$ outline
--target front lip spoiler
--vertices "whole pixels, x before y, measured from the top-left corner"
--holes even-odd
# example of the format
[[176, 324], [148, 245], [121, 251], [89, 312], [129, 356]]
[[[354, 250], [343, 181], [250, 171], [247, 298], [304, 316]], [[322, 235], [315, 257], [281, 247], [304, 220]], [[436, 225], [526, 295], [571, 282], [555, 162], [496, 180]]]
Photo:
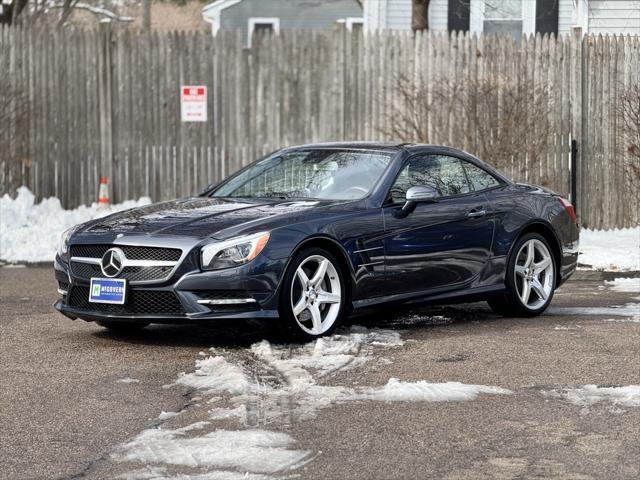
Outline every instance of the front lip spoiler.
[[173, 316], [169, 315], [117, 315], [79, 310], [71, 308], [65, 305], [63, 300], [61, 299], [54, 303], [54, 308], [67, 317], [73, 320], [79, 318], [86, 321], [103, 321], [142, 322], [172, 324], [192, 324], [203, 322], [220, 320], [263, 319], [275, 319], [279, 316], [277, 311], [273, 310], [263, 310], [232, 313], [215, 313], [203, 312], [194, 314], [178, 315]]

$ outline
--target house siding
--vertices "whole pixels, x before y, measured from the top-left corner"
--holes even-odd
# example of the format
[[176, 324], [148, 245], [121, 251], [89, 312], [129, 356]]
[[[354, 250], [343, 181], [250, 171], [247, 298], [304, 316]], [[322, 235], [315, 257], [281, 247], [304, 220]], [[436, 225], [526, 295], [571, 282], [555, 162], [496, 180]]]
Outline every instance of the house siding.
[[446, 31], [448, 27], [448, 0], [432, 0], [429, 7], [429, 24], [431, 30], [438, 31]]
[[574, 26], [576, 21], [574, 17], [574, 0], [559, 0], [558, 11], [558, 34], [569, 34]]
[[362, 9], [355, 0], [325, 0], [321, 1], [313, 0], [244, 0], [221, 11], [220, 20], [221, 29], [226, 30], [241, 29], [245, 38], [248, 33], [248, 22], [250, 17], [259, 17], [280, 18], [279, 30], [293, 30], [297, 29], [312, 30], [329, 29], [336, 26], [336, 21], [349, 17], [363, 17]]
[[590, 0], [589, 4], [588, 23], [589, 33], [594, 34], [640, 34], [640, 0]]
[[[640, 0], [588, 0], [588, 33], [597, 34], [601, 33], [632, 34], [640, 34]], [[365, 0], [365, 28], [372, 30], [380, 29], [407, 30], [411, 28], [411, 0]], [[573, 27], [577, 25], [576, 2], [581, 2], [585, 0], [558, 0], [558, 34], [570, 34]], [[448, 0], [431, 0], [429, 8], [429, 29], [436, 31], [446, 31], [448, 27], [447, 21], [448, 15]], [[483, 0], [470, 0], [470, 31], [478, 33], [483, 29]], [[534, 4], [535, 0], [524, 0]]]

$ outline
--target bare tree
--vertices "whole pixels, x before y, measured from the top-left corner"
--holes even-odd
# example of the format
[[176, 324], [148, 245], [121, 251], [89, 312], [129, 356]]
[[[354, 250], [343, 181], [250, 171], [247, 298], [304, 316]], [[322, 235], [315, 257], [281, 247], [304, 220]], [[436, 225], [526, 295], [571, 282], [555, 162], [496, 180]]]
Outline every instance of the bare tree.
[[628, 179], [632, 184], [640, 182], [640, 83], [635, 83], [623, 90], [622, 94], [619, 96], [617, 104], [617, 112], [621, 122], [618, 129], [619, 142], [625, 152], [628, 154], [629, 162], [625, 165], [627, 172]]
[[430, 0], [412, 0], [412, 19], [411, 26], [413, 31], [424, 30], [428, 30], [428, 9]]
[[[544, 88], [522, 88], [517, 79], [501, 75], [490, 75], [480, 78], [440, 78], [429, 81], [422, 78], [401, 76], [396, 79], [393, 94], [394, 101], [390, 107], [381, 132], [385, 137], [406, 142], [435, 143], [446, 144], [471, 151], [502, 169], [513, 164], [522, 165], [520, 174], [524, 174], [524, 162], [517, 161], [526, 158], [528, 166], [535, 165], [546, 152], [550, 141], [552, 130], [548, 118], [549, 103]], [[549, 183], [550, 179], [540, 179], [540, 183]]]

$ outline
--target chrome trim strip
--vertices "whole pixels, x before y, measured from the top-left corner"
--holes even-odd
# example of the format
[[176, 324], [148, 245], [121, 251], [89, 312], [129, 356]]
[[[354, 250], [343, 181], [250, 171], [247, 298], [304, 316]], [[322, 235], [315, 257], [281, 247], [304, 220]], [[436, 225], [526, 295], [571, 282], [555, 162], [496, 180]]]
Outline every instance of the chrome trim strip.
[[374, 262], [359, 264], [358, 267], [362, 267], [375, 265], [379, 265], [384, 263], [384, 261], [376, 261], [378, 262]]
[[[122, 264], [123, 268], [128, 267], [151, 267], [166, 266], [171, 267], [175, 266], [179, 262], [165, 261], [143, 260], [135, 260], [125, 259]], [[101, 265], [101, 258], [85, 257], [71, 257], [70, 261], [73, 262]]]
[[57, 292], [61, 295], [65, 295], [65, 297], [68, 293], [67, 291], [59, 288], [58, 287]]
[[93, 264], [100, 265], [101, 263], [101, 258], [85, 257], [70, 257], [70, 262], [76, 261], [74, 262]]
[[202, 299], [197, 301], [198, 304], [215, 305], [234, 305], [248, 303], [256, 303], [256, 300], [252, 298], [246, 298], [242, 299]]
[[374, 247], [363, 249], [358, 250], [354, 250], [353, 253], [359, 253], [363, 252], [376, 250], [384, 248], [381, 246], [377, 246], [379, 247]]

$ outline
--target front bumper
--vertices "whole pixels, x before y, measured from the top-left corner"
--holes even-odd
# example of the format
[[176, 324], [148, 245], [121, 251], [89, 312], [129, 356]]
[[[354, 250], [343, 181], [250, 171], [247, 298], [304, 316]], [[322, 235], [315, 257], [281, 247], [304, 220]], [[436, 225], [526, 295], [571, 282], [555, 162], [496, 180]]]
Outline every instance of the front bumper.
[[91, 321], [110, 321], [184, 324], [220, 320], [247, 319], [270, 319], [278, 317], [278, 286], [287, 259], [274, 260], [262, 255], [249, 264], [235, 268], [217, 271], [201, 271], [197, 265], [197, 257], [186, 257], [170, 278], [161, 282], [128, 285], [127, 300], [124, 306], [93, 303], [88, 302], [90, 280], [76, 277], [66, 263], [57, 258], [54, 264], [56, 278], [62, 297], [53, 306], [67, 318]]

